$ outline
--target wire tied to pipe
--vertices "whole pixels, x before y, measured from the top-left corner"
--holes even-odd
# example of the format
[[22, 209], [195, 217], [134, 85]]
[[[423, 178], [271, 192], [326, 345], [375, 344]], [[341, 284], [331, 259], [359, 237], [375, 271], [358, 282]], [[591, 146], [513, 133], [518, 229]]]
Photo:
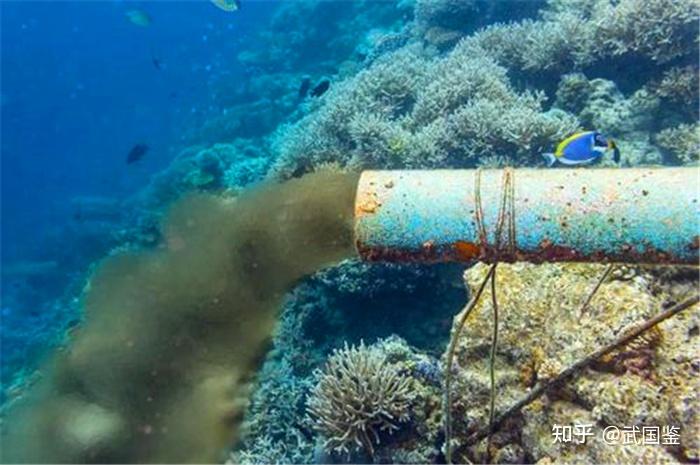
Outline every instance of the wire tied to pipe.
[[[514, 260], [517, 250], [515, 227], [514, 179], [512, 169], [506, 168], [503, 173], [501, 187], [500, 205], [494, 235], [494, 245], [492, 249], [489, 247], [481, 200], [481, 170], [476, 170], [474, 186], [475, 212], [477, 232], [482, 248], [482, 259], [491, 259], [492, 264], [474, 296], [465, 310], [451, 339], [446, 360], [445, 393], [445, 455], [447, 463], [452, 463], [452, 416], [451, 412], [452, 398], [451, 387], [453, 363], [457, 344], [468, 317], [476, 306], [487, 284], [491, 281], [491, 295], [494, 319], [489, 362], [490, 380], [490, 401], [488, 426], [482, 429], [468, 440], [467, 445], [473, 444], [475, 439], [487, 438], [486, 453], [488, 462], [492, 434], [505, 418], [543, 393], [550, 384], [540, 388], [515, 406], [495, 418], [495, 359], [498, 329], [498, 306], [496, 292], [496, 268], [500, 258], [504, 256], [502, 248], [503, 232], [506, 228], [508, 245], [504, 255]], [[584, 314], [603, 283], [616, 266], [610, 263], [580, 308], [579, 313]], [[596, 351], [580, 366], [596, 359], [605, 352]], [[574, 372], [574, 367], [559, 376], [559, 381]], [[671, 313], [659, 317], [657, 322], [669, 317]], [[655, 323], [650, 323], [650, 325], [638, 330], [639, 334]], [[602, 351], [610, 350], [609, 346]], [[614, 345], [622, 343], [618, 340]], [[682, 306], [685, 308], [691, 304]]]
[[[456, 346], [469, 315], [476, 306], [489, 280], [491, 284], [491, 296], [493, 312], [493, 328], [489, 361], [490, 383], [489, 429], [491, 431], [495, 414], [495, 360], [497, 344], [498, 326], [498, 307], [496, 289], [496, 268], [500, 257], [503, 253], [502, 247], [504, 227], [507, 235], [507, 256], [512, 259], [517, 251], [515, 223], [515, 217], [514, 172], [512, 168], [505, 168], [502, 175], [499, 208], [494, 233], [494, 244], [492, 249], [488, 243], [488, 237], [484, 221], [483, 208], [481, 194], [481, 169], [476, 169], [474, 182], [475, 218], [477, 232], [481, 246], [481, 258], [491, 259], [492, 264], [474, 297], [466, 308], [450, 341], [446, 363], [445, 390], [445, 414], [444, 418], [445, 446], [445, 454], [447, 463], [452, 463], [452, 394], [451, 390], [452, 370]], [[490, 445], [491, 437], [489, 433], [487, 440], [487, 452]]]
[[[481, 192], [481, 185], [482, 169], [476, 169], [474, 177], [474, 193], [476, 230], [481, 249], [480, 258], [485, 261], [496, 262], [503, 258], [513, 259], [517, 251], [516, 237], [514, 169], [508, 167], [503, 170], [499, 200], [499, 207], [493, 237], [493, 245], [489, 245], [489, 236], [485, 225]], [[504, 251], [503, 236], [505, 232], [507, 244]]]

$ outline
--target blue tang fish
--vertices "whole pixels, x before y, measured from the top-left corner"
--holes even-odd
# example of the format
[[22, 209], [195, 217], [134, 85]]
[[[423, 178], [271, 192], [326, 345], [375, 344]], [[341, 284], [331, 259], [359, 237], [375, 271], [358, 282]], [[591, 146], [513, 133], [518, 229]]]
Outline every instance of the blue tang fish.
[[543, 156], [546, 160], [549, 166], [553, 166], [557, 162], [567, 165], [579, 165], [590, 164], [599, 161], [601, 157], [610, 151], [613, 151], [613, 160], [618, 164], [620, 159], [620, 152], [615, 143], [612, 139], [608, 139], [598, 132], [594, 131], [587, 131], [573, 134], [562, 141], [557, 147], [554, 153], [544, 153]]

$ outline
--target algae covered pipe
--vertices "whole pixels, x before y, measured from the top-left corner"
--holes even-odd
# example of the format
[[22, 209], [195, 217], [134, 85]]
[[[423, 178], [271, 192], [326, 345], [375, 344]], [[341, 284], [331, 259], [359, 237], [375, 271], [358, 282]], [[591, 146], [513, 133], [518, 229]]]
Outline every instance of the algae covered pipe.
[[[359, 181], [355, 207], [355, 242], [358, 253], [366, 260], [413, 261], [430, 262], [449, 261], [492, 260], [541, 262], [564, 261], [667, 264], [698, 264], [699, 231], [698, 168], [586, 169], [519, 169], [510, 171], [513, 182], [513, 205], [504, 209], [504, 170], [364, 171]], [[515, 227], [514, 248], [495, 247], [499, 213], [512, 213]], [[477, 193], [484, 213], [479, 224]], [[478, 235], [480, 230], [486, 232], [486, 237]]]

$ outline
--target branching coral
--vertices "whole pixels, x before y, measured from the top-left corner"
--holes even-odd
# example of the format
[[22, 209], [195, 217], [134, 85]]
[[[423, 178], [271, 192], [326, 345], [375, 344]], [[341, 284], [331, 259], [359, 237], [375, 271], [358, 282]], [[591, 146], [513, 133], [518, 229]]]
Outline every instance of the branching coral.
[[687, 66], [683, 67], [673, 67], [666, 71], [658, 81], [654, 81], [648, 85], [648, 91], [658, 98], [668, 108], [674, 110], [676, 120], [680, 116], [684, 122], [693, 122], [697, 121], [700, 115], [700, 111], [698, 108], [700, 81], [697, 66]]
[[303, 415], [305, 398], [311, 386], [310, 378], [296, 376], [291, 365], [285, 358], [279, 359], [279, 352], [273, 351], [269, 356], [258, 375], [259, 382], [251, 399], [251, 405], [247, 412], [242, 428], [242, 438], [240, 446], [229, 457], [230, 462], [247, 464], [260, 463], [278, 464], [311, 463], [313, 454], [313, 444], [306, 435], [307, 431], [297, 423], [299, 417]]
[[599, 54], [619, 55], [631, 52], [646, 56], [657, 62], [667, 62], [677, 57], [687, 55], [690, 51], [689, 44], [697, 44], [698, 36], [698, 19], [700, 4], [697, 0], [678, 1], [674, 0], [621, 0], [621, 1], [600, 6], [601, 2], [591, 8], [595, 12], [591, 19], [594, 26], [593, 35], [596, 39]]
[[383, 352], [376, 348], [366, 346], [362, 343], [358, 346], [349, 347], [346, 343], [343, 349], [334, 351], [328, 361], [324, 372], [318, 372], [319, 382], [313, 391], [308, 403], [308, 412], [315, 419], [314, 428], [326, 436], [325, 449], [349, 454], [352, 449], [363, 448], [372, 456], [374, 452], [373, 443], [379, 444], [381, 432], [392, 432], [399, 429], [398, 424], [409, 420], [409, 408], [413, 398], [411, 378], [399, 372], [392, 364], [388, 363]]
[[693, 92], [692, 67], [671, 69], [662, 77], [663, 67], [646, 72], [642, 81], [659, 82], [655, 89], [630, 81], [620, 88], [636, 87], [637, 92], [626, 98], [613, 81], [601, 78], [588, 80], [581, 74], [568, 76], [557, 95], [561, 111], [548, 110], [545, 94], [531, 87], [553, 90], [554, 84], [541, 79], [564, 69], [585, 67], [595, 73], [600, 63], [641, 57], [640, 62], [686, 62], [693, 59], [697, 34], [698, 1], [651, 0], [647, 2], [599, 0], [551, 0], [536, 20], [493, 24], [463, 39], [447, 54], [435, 54], [432, 48], [420, 44], [430, 43], [430, 31], [469, 28], [462, 18], [481, 13], [482, 3], [442, 1], [416, 3], [415, 35], [421, 39], [385, 55], [357, 75], [335, 85], [318, 107], [304, 118], [279, 132], [275, 151], [279, 154], [271, 174], [283, 178], [314, 170], [319, 164], [332, 161], [358, 168], [419, 168], [466, 167], [497, 163], [519, 165], [539, 161], [539, 155], [582, 126], [601, 130], [616, 137], [625, 134], [625, 163], [659, 161], [659, 151], [649, 145], [649, 131], [686, 122], [693, 113], [666, 109], [659, 99]]
[[452, 46], [460, 39], [482, 25], [492, 23], [506, 19], [511, 20], [535, 15], [544, 2], [540, 0], [523, 2], [503, 1], [463, 0], [416, 0], [414, 12], [416, 33], [420, 35], [422, 39], [431, 44], [441, 48]]
[[335, 161], [361, 168], [375, 167], [420, 168], [475, 165], [480, 157], [500, 156], [515, 164], [535, 160], [539, 153], [578, 128], [578, 119], [562, 111], [543, 112], [544, 94], [537, 92], [517, 92], [508, 81], [505, 68], [499, 65], [481, 49], [457, 48], [444, 58], [431, 58], [420, 46], [410, 46], [387, 56], [353, 78], [336, 87], [321, 108], [280, 133], [279, 143], [276, 147], [281, 154], [272, 171], [276, 176], [285, 177], [314, 169], [321, 163]]
[[489, 26], [460, 42], [457, 47], [472, 51], [481, 49], [488, 52], [490, 56], [505, 66], [526, 70], [544, 70], [566, 68], [591, 62], [590, 51], [591, 47], [586, 24], [579, 15], [571, 14], [558, 17], [556, 21], [526, 20], [517, 23], [497, 24]]
[[669, 151], [680, 161], [685, 164], [697, 163], [700, 156], [700, 124], [682, 124], [676, 127], [663, 130], [656, 137], [657, 144]]
[[417, 90], [425, 82], [426, 63], [421, 53], [412, 46], [400, 51], [389, 54], [376, 61], [371, 67], [346, 81], [335, 85], [324, 96], [324, 104], [297, 123], [278, 131], [274, 148], [280, 155], [273, 168], [273, 173], [278, 177], [284, 178], [308, 171], [314, 171], [319, 164], [337, 162], [346, 165], [350, 163], [371, 166], [370, 160], [374, 160], [377, 167], [383, 160], [390, 160], [400, 153], [403, 147], [410, 145], [401, 129], [401, 119], [412, 108]]
[[185, 193], [193, 191], [214, 191], [228, 189], [238, 189], [261, 179], [269, 165], [270, 161], [267, 151], [249, 139], [239, 139], [231, 144], [216, 143], [209, 147], [195, 146], [187, 148], [178, 154], [169, 167], [156, 175], [149, 186], [141, 194], [143, 202], [140, 207], [155, 208], [166, 206]]
[[691, 102], [696, 103], [698, 99], [698, 70], [690, 65], [685, 67], [674, 67], [665, 72], [661, 80], [655, 90], [658, 96], [677, 102]]
[[585, 65], [604, 58], [628, 54], [640, 56], [662, 63], [694, 53], [698, 31], [698, 10], [700, 5], [697, 1], [653, 0], [642, 2], [635, 0], [624, 0], [617, 2], [606, 0], [552, 0], [542, 14], [542, 19], [535, 21], [527, 20], [517, 23], [492, 25], [465, 40], [463, 46], [486, 49], [500, 62], [510, 67], [528, 70], [566, 69], [574, 65]]

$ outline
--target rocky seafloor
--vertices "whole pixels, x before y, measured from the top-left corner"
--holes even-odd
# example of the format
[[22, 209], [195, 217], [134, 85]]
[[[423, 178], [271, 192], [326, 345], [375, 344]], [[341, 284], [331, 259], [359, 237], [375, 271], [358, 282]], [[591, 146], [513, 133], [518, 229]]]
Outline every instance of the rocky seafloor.
[[[698, 122], [698, 2], [669, 0], [553, 0], [546, 2], [488, 2], [464, 0], [403, 0], [395, 2], [351, 2], [337, 9], [332, 2], [302, 1], [282, 5], [262, 36], [271, 46], [242, 51], [237, 60], [261, 71], [248, 82], [222, 83], [216, 91], [229, 102], [225, 112], [212, 114], [205, 126], [189, 128], [180, 155], [141, 192], [119, 203], [119, 215], [96, 214], [91, 228], [66, 227], [45, 241], [60, 274], [70, 277], [60, 297], [44, 295], [21, 283], [3, 297], [17, 307], [28, 301], [39, 310], [5, 316], [2, 337], [10, 351], [3, 356], [3, 399], [12, 401], [34, 377], [37, 355], [65, 341], [67, 330], [80, 323], [79, 296], [93, 262], [109, 251], [153, 247], [160, 239], [158, 224], [168, 205], [186, 192], [201, 191], [232, 195], [262, 180], [282, 180], [322, 169], [407, 168], [544, 167], [540, 155], [575, 130], [596, 128], [617, 141], [622, 153], [622, 166], [697, 165], [700, 142]], [[463, 266], [372, 265], [349, 261], [310, 277], [290, 293], [251, 399], [242, 443], [232, 446], [230, 461], [248, 463], [358, 462], [430, 463], [444, 461], [443, 409], [444, 353], [455, 318], [486, 271], [484, 265]], [[459, 339], [454, 388], [455, 460], [546, 463], [685, 462], [699, 460], [698, 390], [700, 348], [698, 307], [687, 310], [525, 408], [494, 435], [487, 454], [485, 441], [467, 447], [461, 441], [487, 422], [489, 399], [490, 300], [487, 293]], [[581, 302], [602, 271], [601, 265], [501, 265], [497, 271], [501, 319], [496, 365], [497, 411], [509, 406], [536, 385], [616, 335], [623, 328], [682, 298], [699, 285], [696, 270], [627, 268], [604, 283], [585, 315], [577, 314]], [[374, 431], [365, 438], [329, 428], [334, 419], [321, 416], [322, 396], [360, 393], [363, 386], [332, 384], [327, 367], [342, 363], [353, 349], [370, 370], [388, 370], [395, 375], [373, 378], [388, 395], [379, 418], [366, 411], [361, 423]], [[590, 423], [598, 436], [606, 426], [680, 426], [679, 444], [606, 446], [599, 436], [584, 445], [553, 443], [552, 426]], [[305, 77], [332, 81], [325, 95], [299, 101], [298, 86]]]
[[[537, 463], [681, 463], [697, 461], [700, 420], [698, 405], [700, 307], [696, 305], [609, 354], [567, 382], [557, 386], [505, 422], [492, 437], [487, 456], [486, 439], [471, 445], [461, 442], [488, 423], [490, 392], [488, 357], [492, 334], [491, 300], [488, 288], [469, 318], [457, 342], [453, 378], [453, 460], [458, 462]], [[286, 344], [268, 355], [249, 411], [246, 438], [230, 459], [233, 463], [364, 462], [389, 463], [432, 463], [444, 461], [443, 407], [445, 354], [440, 350], [420, 350], [396, 335], [380, 339], [370, 345], [338, 346], [324, 366], [312, 372], [295, 358], [310, 351], [303, 345], [304, 333], [299, 334], [300, 343], [290, 345], [283, 333], [300, 329], [286, 309], [276, 340]], [[612, 341], [622, 330], [650, 318], [668, 306], [692, 294], [697, 287], [697, 271], [690, 269], [675, 272], [621, 267], [603, 283], [583, 315], [579, 310], [605, 269], [603, 265], [567, 264], [519, 264], [500, 264], [496, 275], [500, 318], [495, 366], [497, 414], [523, 398], [537, 383], [546, 381], [589, 353]], [[554, 425], [588, 425], [593, 435], [584, 444], [554, 442]], [[659, 435], [657, 444], [642, 441], [641, 428], [678, 427], [677, 445]], [[639, 429], [635, 442], [607, 441], [601, 436], [607, 426]], [[465, 284], [474, 292], [487, 273], [487, 265], [474, 265], [464, 273]], [[358, 439], [360, 429], [372, 430], [370, 447]], [[462, 315], [456, 309], [454, 317], [455, 326]]]

